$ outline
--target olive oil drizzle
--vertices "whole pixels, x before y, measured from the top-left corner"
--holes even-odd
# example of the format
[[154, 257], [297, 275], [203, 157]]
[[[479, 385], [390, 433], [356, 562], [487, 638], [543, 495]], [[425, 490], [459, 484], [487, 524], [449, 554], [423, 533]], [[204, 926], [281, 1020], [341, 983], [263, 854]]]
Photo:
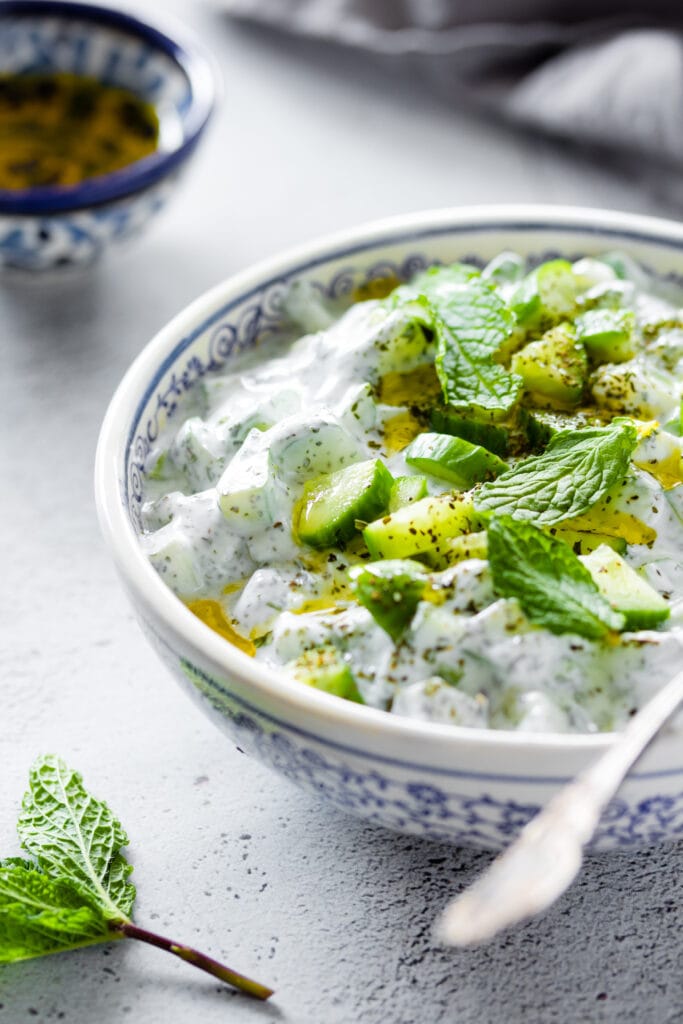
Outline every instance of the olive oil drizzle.
[[159, 121], [154, 107], [129, 90], [104, 84], [93, 78], [62, 72], [57, 73], [0, 75], [0, 188], [14, 190], [38, 187], [73, 186], [87, 179], [116, 171], [154, 152], [159, 144]]

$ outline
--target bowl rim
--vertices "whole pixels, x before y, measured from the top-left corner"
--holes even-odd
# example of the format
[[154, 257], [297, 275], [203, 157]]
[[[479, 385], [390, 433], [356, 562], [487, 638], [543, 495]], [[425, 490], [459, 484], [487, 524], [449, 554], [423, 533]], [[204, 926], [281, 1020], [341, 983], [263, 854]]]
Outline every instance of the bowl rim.
[[[220, 672], [255, 691], [260, 698], [285, 704], [291, 713], [313, 714], [329, 726], [347, 729], [369, 741], [381, 732], [416, 751], [427, 743], [464, 750], [485, 747], [512, 754], [524, 750], [551, 755], [597, 756], [615, 741], [619, 733], [534, 733], [466, 727], [415, 720], [344, 700], [299, 684], [234, 648], [190, 612], [158, 575], [143, 552], [121, 496], [121, 474], [132, 437], [131, 422], [137, 414], [148, 381], [164, 362], [169, 363], [179, 342], [191, 335], [197, 323], [238, 295], [312, 264], [323, 263], [345, 250], [350, 254], [385, 244], [412, 233], [418, 236], [439, 230], [570, 230], [596, 234], [608, 233], [683, 250], [683, 225], [665, 219], [597, 208], [533, 204], [502, 204], [497, 205], [450, 207], [385, 218], [321, 237], [259, 262], [211, 287], [172, 318], [143, 348], [128, 369], [114, 393], [102, 422], [95, 458], [95, 501], [102, 535], [124, 583], [170, 632], [176, 634], [184, 645], [215, 665]], [[658, 745], [668, 751], [664, 760], [675, 765], [674, 751], [680, 752], [680, 737], [674, 734], [659, 736]]]
[[72, 186], [44, 186], [18, 190], [0, 189], [0, 215], [33, 215], [62, 213], [98, 206], [134, 194], [155, 184], [183, 162], [193, 151], [214, 109], [220, 85], [220, 77], [214, 59], [187, 26], [175, 23], [166, 16], [145, 22], [125, 8], [118, 9], [96, 4], [82, 3], [77, 0], [0, 0], [0, 24], [5, 16], [60, 18], [67, 21], [82, 21], [113, 28], [132, 37], [141, 39], [173, 60], [186, 76], [190, 85], [190, 104], [183, 113], [183, 140], [170, 150], [157, 151], [118, 170], [91, 178]]

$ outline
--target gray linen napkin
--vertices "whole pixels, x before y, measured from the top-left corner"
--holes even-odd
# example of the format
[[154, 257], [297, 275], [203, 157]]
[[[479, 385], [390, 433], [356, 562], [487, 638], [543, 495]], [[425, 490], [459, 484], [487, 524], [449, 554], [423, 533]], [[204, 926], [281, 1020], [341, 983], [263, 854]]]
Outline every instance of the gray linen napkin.
[[476, 101], [505, 117], [552, 134], [636, 157], [631, 166], [659, 164], [659, 169], [683, 164], [683, 0], [574, 0], [569, 4], [559, 0], [222, 0], [230, 15], [317, 39], [349, 45], [397, 63], [411, 72], [416, 68], [440, 87], [453, 102]]

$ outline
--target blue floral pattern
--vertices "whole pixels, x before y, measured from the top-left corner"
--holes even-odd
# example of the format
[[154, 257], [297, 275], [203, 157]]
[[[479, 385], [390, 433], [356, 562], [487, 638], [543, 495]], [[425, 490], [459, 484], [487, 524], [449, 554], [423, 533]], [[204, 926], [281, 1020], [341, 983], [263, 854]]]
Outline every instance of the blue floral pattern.
[[[303, 741], [283, 723], [275, 724], [253, 707], [246, 707], [217, 680], [181, 658], [174, 666], [219, 715], [220, 724], [229, 731], [236, 743], [300, 787], [319, 796], [340, 809], [394, 830], [465, 845], [500, 848], [508, 844], [540, 809], [553, 790], [539, 784], [539, 802], [521, 803], [512, 798], [504, 801], [488, 792], [484, 783], [476, 795], [458, 793], [429, 779], [429, 770], [423, 770], [424, 780], [402, 779], [376, 768], [360, 770], [352, 765], [352, 757], [319, 739]], [[656, 842], [683, 834], [683, 791], [673, 795], [650, 797], [632, 803], [618, 797], [606, 810], [592, 845], [596, 849]]]

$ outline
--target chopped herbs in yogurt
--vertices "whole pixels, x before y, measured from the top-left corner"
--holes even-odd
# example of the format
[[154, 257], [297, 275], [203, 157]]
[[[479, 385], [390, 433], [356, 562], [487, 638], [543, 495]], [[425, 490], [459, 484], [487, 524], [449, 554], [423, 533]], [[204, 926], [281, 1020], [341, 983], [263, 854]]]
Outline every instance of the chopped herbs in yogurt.
[[297, 340], [204, 381], [201, 412], [172, 427], [147, 468], [142, 545], [157, 571], [189, 609], [233, 645], [300, 684], [414, 719], [467, 726], [576, 733], [616, 729], [678, 668], [683, 650], [683, 311], [624, 255], [551, 261], [529, 270], [515, 253], [503, 253], [482, 270], [465, 263], [433, 268], [385, 294], [376, 286], [339, 317], [300, 285], [286, 298], [288, 316], [306, 333]]

